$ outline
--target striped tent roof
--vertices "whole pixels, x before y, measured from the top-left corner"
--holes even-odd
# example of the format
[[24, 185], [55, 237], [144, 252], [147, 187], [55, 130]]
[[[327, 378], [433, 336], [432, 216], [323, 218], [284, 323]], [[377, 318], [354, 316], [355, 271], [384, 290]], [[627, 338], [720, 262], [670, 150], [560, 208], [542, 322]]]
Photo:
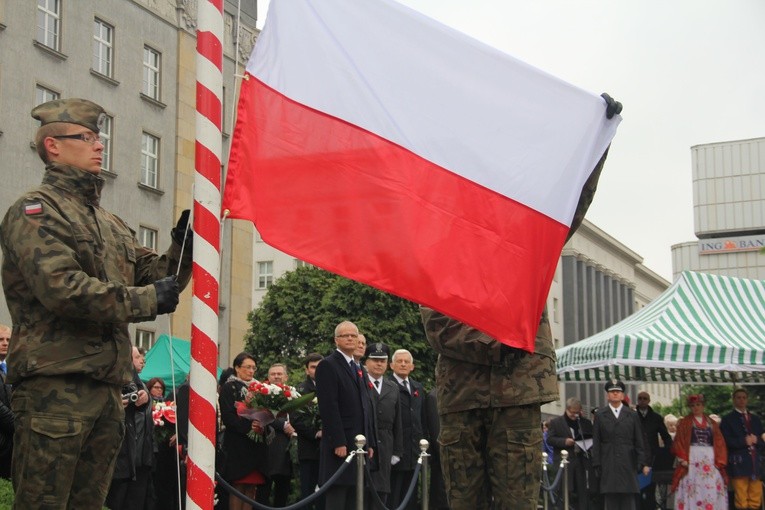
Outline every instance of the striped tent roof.
[[765, 281], [736, 278], [686, 271], [661, 295], [638, 312], [596, 335], [557, 350], [557, 370], [561, 381], [573, 382], [602, 381], [617, 377], [623, 381], [676, 382], [707, 384], [739, 382], [765, 384]]

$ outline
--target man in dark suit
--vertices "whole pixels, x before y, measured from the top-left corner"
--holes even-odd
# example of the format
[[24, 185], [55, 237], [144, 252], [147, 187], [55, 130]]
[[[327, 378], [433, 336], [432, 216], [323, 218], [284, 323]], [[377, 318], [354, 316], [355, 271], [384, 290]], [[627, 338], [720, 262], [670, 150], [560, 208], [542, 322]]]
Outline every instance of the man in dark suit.
[[428, 451], [431, 456], [429, 464], [430, 468], [430, 489], [429, 510], [451, 510], [448, 501], [444, 477], [441, 465], [441, 459], [440, 446], [438, 442], [438, 438], [440, 430], [440, 424], [437, 403], [437, 391], [435, 388], [426, 395], [424, 407], [425, 427], [431, 439]]
[[727, 468], [734, 494], [734, 505], [736, 509], [760, 509], [762, 502], [762, 488], [760, 466], [760, 457], [763, 446], [763, 426], [759, 417], [750, 413], [747, 408], [748, 402], [748, 392], [743, 388], [737, 388], [732, 395], [734, 410], [723, 417], [720, 426], [728, 451], [728, 463]]
[[[319, 484], [324, 485], [343, 463], [349, 453], [355, 449], [355, 436], [362, 433], [367, 439], [369, 459], [373, 458], [375, 443], [372, 420], [371, 403], [365, 386], [367, 381], [365, 370], [354, 361], [353, 354], [358, 345], [358, 328], [352, 322], [343, 321], [335, 329], [335, 342], [337, 349], [319, 363], [316, 369], [316, 385], [319, 409], [322, 420], [322, 435], [320, 449], [320, 461]], [[356, 462], [354, 461], [326, 493], [326, 508], [334, 510], [353, 510], [355, 503]]]
[[[275, 434], [268, 446], [268, 468], [266, 472], [267, 478], [266, 483], [258, 487], [255, 500], [268, 506], [279, 507], [287, 506], [287, 502], [291, 489], [291, 483], [293, 475], [291, 455], [290, 450], [292, 445], [291, 438], [296, 431], [290, 421], [291, 416], [276, 418], [272, 424]], [[282, 363], [275, 363], [268, 369], [268, 382], [275, 384], [288, 384], [288, 374], [286, 365]]]
[[645, 453], [642, 430], [636, 413], [623, 403], [625, 387], [624, 382], [614, 379], [605, 384], [608, 404], [597, 411], [593, 427], [593, 468], [600, 473], [600, 493], [603, 494], [606, 510], [634, 510], [639, 489], [636, 475], [640, 472], [647, 476], [650, 472]]
[[[298, 411], [291, 420], [297, 433], [297, 453], [299, 468], [301, 500], [312, 494], [318, 484], [321, 430], [320, 418], [314, 418], [312, 413], [307, 410], [315, 411], [315, 404], [309, 404], [310, 408], [305, 408], [305, 411]], [[323, 357], [320, 353], [310, 353], [304, 360], [306, 379], [302, 382], [296, 388], [301, 395], [316, 392], [315, 377], [316, 368]], [[311, 505], [306, 507], [307, 509], [324, 510], [324, 499], [322, 497]]]
[[[399, 405], [402, 423], [403, 435], [403, 455], [400, 462], [392, 466], [391, 487], [391, 508], [398, 508], [404, 499], [411, 482], [420, 453], [419, 442], [423, 438], [427, 439], [427, 435], [424, 429], [424, 402], [425, 394], [423, 386], [409, 377], [415, 366], [411, 353], [403, 348], [394, 352], [391, 362], [392, 375], [389, 379], [398, 385], [399, 393]], [[416, 490], [406, 508], [410, 510], [417, 508]]]
[[[648, 464], [654, 471], [658, 469], [668, 470], [672, 468], [670, 451], [672, 439], [668, 432], [663, 418], [650, 407], [650, 395], [642, 390], [637, 397], [637, 406], [636, 411], [642, 427]], [[653, 480], [641, 490], [640, 499], [642, 510], [656, 510], [656, 484]], [[659, 438], [663, 441], [663, 447], [660, 447]]]
[[[569, 454], [568, 477], [568, 490], [572, 500], [576, 502], [575, 510], [588, 510], [592, 508], [591, 501], [591, 494], [598, 490], [591, 467], [590, 450], [592, 443], [593, 426], [590, 420], [581, 416], [581, 402], [577, 397], [567, 398], [565, 413], [551, 420], [548, 428], [547, 443], [554, 448], [553, 456], [556, 461], [561, 460], [561, 453], [564, 449]], [[559, 501], [559, 507], [562, 508], [563, 499], [562, 492]]]
[[[369, 383], [368, 388], [372, 403], [377, 443], [376, 454], [378, 469], [372, 472], [372, 484], [382, 502], [386, 504], [391, 490], [391, 466], [399, 462], [402, 456], [403, 444], [402, 426], [399, 405], [399, 389], [395, 383], [384, 378], [388, 363], [389, 347], [382, 343], [375, 343], [368, 346], [365, 352], [365, 366], [367, 370]], [[376, 508], [376, 505], [368, 505], [368, 508]]]

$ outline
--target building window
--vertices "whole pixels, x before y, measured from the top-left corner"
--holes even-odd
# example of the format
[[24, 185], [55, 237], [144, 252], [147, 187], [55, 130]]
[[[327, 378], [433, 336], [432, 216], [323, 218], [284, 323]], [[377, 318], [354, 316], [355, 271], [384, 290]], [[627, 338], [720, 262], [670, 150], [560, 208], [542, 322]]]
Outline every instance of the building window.
[[113, 73], [112, 67], [113, 57], [113, 36], [114, 30], [112, 26], [96, 18], [94, 21], [94, 31], [93, 60], [92, 64], [93, 70], [105, 76], [112, 77]]
[[295, 269], [303, 267], [310, 267], [312, 266], [308, 263], [299, 259], [294, 259], [293, 264], [293, 268]]
[[36, 37], [38, 42], [57, 51], [59, 50], [60, 40], [60, 19], [61, 13], [59, 0], [38, 0], [37, 5], [37, 28]]
[[154, 188], [158, 188], [159, 152], [159, 138], [143, 131], [142, 137], [141, 160], [141, 184]]
[[61, 95], [59, 93], [40, 85], [37, 85], [35, 93], [36, 97], [35, 96], [36, 105], [42, 104], [46, 102], [58, 99]]
[[110, 172], [112, 171], [111, 161], [112, 147], [112, 135], [113, 117], [107, 115], [104, 120], [104, 122], [99, 134], [102, 143], [104, 147], [102, 153], [102, 170]]
[[155, 333], [152, 331], [138, 329], [136, 330], [135, 345], [137, 347], [142, 347], [148, 351], [154, 345], [155, 341]]
[[[58, 99], [61, 95], [59, 93], [40, 85], [36, 85], [35, 92], [35, 104], [38, 105], [42, 104], [46, 102]], [[41, 123], [39, 120], [36, 120], [36, 129], [40, 127]]]
[[141, 245], [152, 250], [156, 251], [158, 231], [155, 229], [147, 228], [149, 227], [139, 226], [139, 241]]
[[143, 78], [142, 93], [155, 100], [160, 100], [160, 53], [148, 46], [144, 46], [143, 57]]
[[553, 317], [554, 323], [559, 323], [559, 302], [558, 298], [553, 298]]
[[265, 261], [261, 262], [258, 262], [258, 289], [267, 289], [272, 285], [273, 281], [273, 261]]

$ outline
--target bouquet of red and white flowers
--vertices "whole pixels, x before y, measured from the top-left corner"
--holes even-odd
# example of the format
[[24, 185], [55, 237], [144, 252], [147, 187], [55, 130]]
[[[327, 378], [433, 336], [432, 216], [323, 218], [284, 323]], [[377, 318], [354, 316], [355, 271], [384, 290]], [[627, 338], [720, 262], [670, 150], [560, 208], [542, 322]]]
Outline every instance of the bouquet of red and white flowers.
[[[301, 408], [314, 398], [313, 392], [302, 396], [294, 387], [278, 383], [252, 381], [247, 387], [243, 388], [242, 393], [243, 400], [236, 402], [237, 414], [250, 420], [259, 420], [263, 427], [273, 422], [276, 417], [285, 415], [289, 412]], [[251, 431], [248, 435], [251, 439], [258, 441], [263, 437]]]
[[176, 412], [175, 403], [170, 401], [166, 402], [158, 401], [153, 404], [152, 409], [152, 416], [154, 424], [154, 433], [155, 437], [159, 443], [168, 442], [170, 437], [175, 434]]

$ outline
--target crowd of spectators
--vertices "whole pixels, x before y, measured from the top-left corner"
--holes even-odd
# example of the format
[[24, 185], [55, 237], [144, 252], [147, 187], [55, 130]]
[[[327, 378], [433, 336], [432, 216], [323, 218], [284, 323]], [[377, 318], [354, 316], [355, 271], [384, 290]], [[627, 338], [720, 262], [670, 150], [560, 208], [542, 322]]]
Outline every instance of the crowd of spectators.
[[[570, 507], [576, 510], [627, 509], [653, 510], [657, 508], [735, 510], [760, 509], [762, 504], [762, 476], [761, 463], [765, 454], [765, 433], [760, 418], [748, 411], [748, 392], [740, 387], [732, 392], [733, 411], [722, 417], [707, 413], [703, 394], [689, 395], [686, 400], [690, 412], [681, 419], [670, 413], [662, 417], [650, 407], [650, 394], [644, 391], [637, 394], [637, 406], [631, 407], [625, 401], [625, 384], [615, 379], [605, 385], [607, 404], [591, 412], [592, 420], [584, 414], [580, 400], [575, 397], [567, 399], [564, 414], [543, 423], [544, 435], [543, 448], [551, 458], [548, 470], [553, 476], [557, 473], [562, 451], [568, 451], [568, 486], [554, 494], [558, 508], [563, 508], [563, 489], [569, 492]], [[657, 480], [662, 480], [663, 488], [658, 487]], [[657, 494], [664, 496], [657, 502]]]

